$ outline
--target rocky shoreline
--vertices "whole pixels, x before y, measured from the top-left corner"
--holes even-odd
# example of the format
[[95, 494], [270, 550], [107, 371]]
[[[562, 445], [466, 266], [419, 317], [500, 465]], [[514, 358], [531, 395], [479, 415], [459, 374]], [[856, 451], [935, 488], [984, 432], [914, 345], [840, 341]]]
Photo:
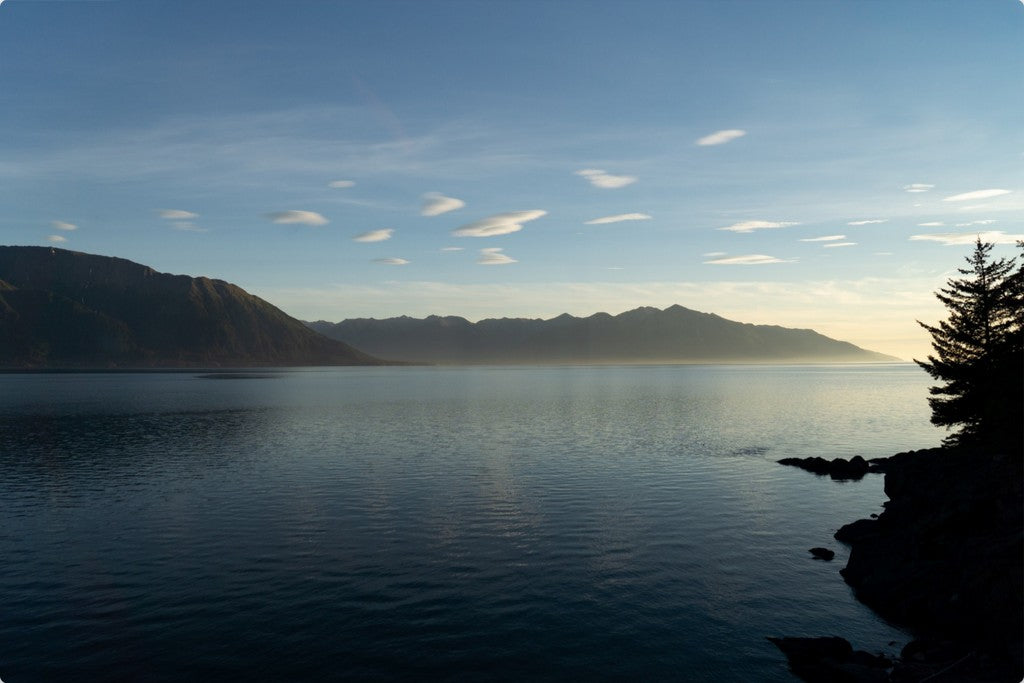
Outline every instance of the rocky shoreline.
[[786, 459], [779, 462], [836, 479], [858, 479], [868, 472], [885, 473], [885, 510], [875, 519], [862, 519], [841, 527], [834, 537], [850, 547], [849, 562], [840, 572], [859, 600], [884, 618], [911, 631], [915, 637], [895, 660], [856, 650], [842, 638], [770, 638], [788, 657], [791, 670], [805, 681], [937, 681], [1020, 682], [1024, 677], [1024, 475], [1020, 455], [991, 455], [965, 450], [939, 448], [908, 452], [881, 459]]

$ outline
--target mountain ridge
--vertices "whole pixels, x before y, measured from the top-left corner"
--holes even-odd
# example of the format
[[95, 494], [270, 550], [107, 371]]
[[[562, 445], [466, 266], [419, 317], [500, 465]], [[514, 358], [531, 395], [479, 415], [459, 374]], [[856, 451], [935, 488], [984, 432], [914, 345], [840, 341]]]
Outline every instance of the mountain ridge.
[[421, 319], [404, 316], [383, 319], [355, 318], [333, 323], [321, 320], [305, 324], [331, 338], [342, 340], [374, 354], [403, 361], [451, 364], [602, 363], [835, 362], [892, 362], [900, 359], [860, 348], [850, 343], [826, 337], [813, 330], [737, 322], [675, 304], [663, 310], [645, 305], [616, 315], [600, 312], [581, 318], [565, 313], [553, 318], [487, 318], [474, 323], [462, 317], [431, 315]]
[[0, 246], [0, 367], [17, 368], [229, 367], [319, 365], [370, 365], [384, 362], [338, 341], [325, 338], [272, 305], [223, 280], [160, 273], [150, 267], [124, 259], [46, 247]]

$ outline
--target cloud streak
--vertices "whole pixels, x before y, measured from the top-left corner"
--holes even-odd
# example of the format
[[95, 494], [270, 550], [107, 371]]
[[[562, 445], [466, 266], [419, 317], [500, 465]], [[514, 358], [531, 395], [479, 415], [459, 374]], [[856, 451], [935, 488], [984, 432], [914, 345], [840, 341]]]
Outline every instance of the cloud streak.
[[391, 257], [389, 258], [384, 258], [374, 259], [374, 263], [383, 265], [400, 266], [406, 265], [411, 262], [403, 258]]
[[725, 130], [720, 130], [706, 136], [700, 138], [695, 142], [699, 146], [715, 146], [727, 143], [746, 135], [746, 131], [739, 129], [727, 129]]
[[355, 186], [355, 182], [350, 180], [335, 180], [328, 183], [328, 187], [332, 188], [339, 189], [349, 188]]
[[186, 232], [202, 233], [209, 231], [205, 228], [203, 228], [190, 221], [175, 221], [172, 225], [173, 229]]
[[803, 238], [798, 241], [805, 242], [829, 242], [841, 240], [846, 239], [846, 235], [829, 235], [827, 236], [823, 236], [812, 238]]
[[932, 184], [918, 183], [914, 183], [912, 184], [903, 186], [903, 188], [906, 192], [913, 193], [921, 193], [928, 192], [936, 186]]
[[424, 216], [436, 216], [465, 207], [465, 202], [459, 199], [445, 196], [439, 193], [433, 192], [423, 195], [424, 201], [420, 214]]
[[766, 264], [789, 263], [794, 260], [781, 259], [773, 256], [756, 254], [746, 255], [718, 258], [704, 261], [705, 264], [718, 265], [761, 265]]
[[796, 222], [781, 222], [758, 220], [747, 221], [739, 222], [729, 226], [718, 228], [718, 230], [740, 233], [750, 233], [762, 229], [775, 229], [798, 225], [800, 224]]
[[326, 225], [329, 221], [319, 213], [305, 210], [286, 210], [288, 211], [274, 212], [266, 215], [273, 222], [277, 224], [298, 224], [314, 226]]
[[192, 220], [198, 218], [199, 214], [185, 210], [175, 209], [159, 209], [158, 214], [160, 218], [170, 220]]
[[864, 220], [848, 222], [847, 225], [852, 226], [861, 226], [866, 225], [886, 223], [888, 219], [870, 219], [868, 220]]
[[51, 235], [46, 238], [48, 242], [53, 243], [61, 243], [66, 242], [66, 238], [61, 235]]
[[585, 222], [586, 225], [592, 225], [609, 224], [628, 221], [650, 220], [653, 217], [644, 213], [627, 213], [602, 217], [590, 220]]
[[481, 265], [504, 265], [518, 262], [503, 253], [503, 248], [486, 248], [480, 250], [480, 256], [476, 262]]
[[51, 226], [56, 229], [64, 231], [73, 231], [78, 229], [78, 225], [67, 222], [54, 220], [56, 221], [51, 221]]
[[1024, 240], [1024, 234], [1007, 234], [1002, 231], [986, 231], [980, 232], [944, 233], [911, 235], [909, 241], [935, 241], [947, 246], [960, 245], [973, 245], [977, 239], [986, 242], [996, 244], [1014, 244], [1018, 241]]
[[854, 242], [833, 242], [831, 243], [822, 244], [824, 248], [837, 248], [855, 246], [858, 244]]
[[381, 242], [389, 239], [392, 237], [393, 229], [389, 228], [372, 230], [360, 234], [353, 237], [353, 241], [365, 243]]
[[583, 169], [575, 172], [575, 174], [584, 177], [595, 187], [606, 189], [614, 189], [624, 187], [637, 181], [637, 177], [621, 175], [623, 176], [612, 175], [601, 169]]
[[529, 210], [498, 214], [470, 223], [452, 231], [452, 235], [462, 237], [489, 237], [503, 235], [521, 231], [523, 223], [537, 219], [547, 214], [545, 210]]
[[942, 201], [949, 202], [955, 202], [985, 199], [1009, 194], [1013, 191], [1002, 189], [984, 189], [945, 197]]

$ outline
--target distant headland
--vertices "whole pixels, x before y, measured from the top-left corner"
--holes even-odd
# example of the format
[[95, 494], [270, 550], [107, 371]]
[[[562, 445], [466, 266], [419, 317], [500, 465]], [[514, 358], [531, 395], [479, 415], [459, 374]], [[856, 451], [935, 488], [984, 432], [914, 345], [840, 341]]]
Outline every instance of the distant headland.
[[378, 356], [399, 360], [446, 364], [677, 363], [744, 363], [831, 362], [891, 362], [899, 359], [826, 337], [812, 330], [748, 324], [674, 305], [663, 310], [644, 306], [614, 316], [602, 312], [583, 318], [564, 314], [549, 320], [517, 318], [488, 319], [473, 323], [461, 317], [430, 316], [426, 318], [350, 319], [335, 323], [321, 321], [306, 323], [314, 330]]
[[378, 365], [383, 361], [316, 333], [267, 302], [223, 280], [165, 274], [128, 260], [46, 247], [0, 246], [0, 367], [26, 369], [67, 368], [99, 369], [337, 365]]

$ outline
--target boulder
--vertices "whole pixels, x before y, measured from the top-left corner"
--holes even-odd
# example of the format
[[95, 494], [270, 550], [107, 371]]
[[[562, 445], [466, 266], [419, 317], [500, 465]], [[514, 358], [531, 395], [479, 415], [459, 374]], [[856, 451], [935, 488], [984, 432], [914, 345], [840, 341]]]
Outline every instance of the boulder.
[[799, 637], [767, 638], [786, 655], [791, 670], [796, 676], [809, 683], [881, 683], [888, 680], [888, 671], [893, 663], [886, 657], [861, 651], [854, 651], [850, 643], [843, 638], [833, 636], [829, 637]]

